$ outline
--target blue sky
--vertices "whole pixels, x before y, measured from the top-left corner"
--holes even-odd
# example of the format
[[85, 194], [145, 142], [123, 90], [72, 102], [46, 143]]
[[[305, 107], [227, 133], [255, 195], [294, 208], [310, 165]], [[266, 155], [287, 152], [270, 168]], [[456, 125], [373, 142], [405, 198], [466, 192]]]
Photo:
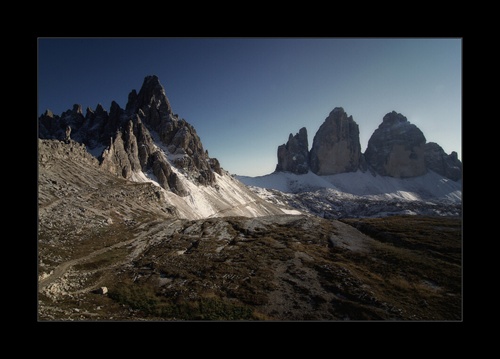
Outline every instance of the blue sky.
[[388, 112], [395, 111], [401, 113], [422, 130], [428, 142], [438, 142], [448, 154], [455, 150], [461, 160], [462, 136], [462, 40], [457, 38], [166, 38], [39, 38], [38, 43], [38, 115], [49, 109], [59, 115], [76, 104], [93, 108], [100, 102], [108, 111], [113, 100], [124, 108], [131, 89], [139, 90], [146, 75], [158, 75], [174, 112], [194, 126], [210, 156], [218, 158], [223, 168], [234, 174], [256, 176], [273, 172], [277, 162], [277, 147], [286, 142], [290, 133], [296, 134], [301, 127], [307, 127], [310, 147], [318, 129], [333, 108], [342, 107], [359, 124], [361, 146], [363, 153], [371, 135]]

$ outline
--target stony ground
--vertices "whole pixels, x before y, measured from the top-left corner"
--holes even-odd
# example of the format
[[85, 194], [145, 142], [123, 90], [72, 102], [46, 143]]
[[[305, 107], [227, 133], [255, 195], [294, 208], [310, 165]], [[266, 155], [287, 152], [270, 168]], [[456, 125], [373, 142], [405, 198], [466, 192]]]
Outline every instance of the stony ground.
[[[56, 141], [51, 151], [41, 151], [39, 173], [39, 229], [38, 244], [39, 260], [38, 317], [40, 321], [72, 320], [277, 320], [462, 320], [461, 217], [392, 216], [387, 218], [330, 220], [307, 215], [299, 216], [284, 215], [255, 218], [231, 217], [190, 221], [176, 218], [152, 185], [131, 183], [98, 170], [92, 158], [85, 155], [77, 145], [67, 147]], [[98, 292], [104, 286], [108, 293]]]
[[443, 200], [431, 202], [432, 201], [418, 201], [395, 199], [383, 200], [345, 194], [340, 196], [336, 192], [326, 188], [322, 189], [295, 193], [285, 193], [277, 190], [269, 189], [265, 189], [250, 186], [251, 190], [262, 198], [274, 204], [285, 204], [304, 213], [308, 213], [317, 216], [332, 219], [369, 217], [380, 217], [383, 215], [405, 215], [410, 214], [428, 216], [461, 216], [462, 212], [462, 208], [461, 204]]
[[[82, 257], [61, 263], [52, 274], [53, 282], [40, 282], [40, 320], [85, 320], [90, 319], [131, 320], [422, 320], [461, 320], [461, 257], [460, 219], [447, 218], [392, 217], [393, 223], [382, 223], [382, 219], [372, 220], [368, 232], [381, 238], [368, 237], [349, 224], [304, 216], [274, 216], [255, 219], [236, 217], [193, 221], [179, 220], [151, 221], [145, 226], [131, 227], [127, 237], [113, 245], [92, 251]], [[431, 232], [427, 240], [418, 239], [394, 227], [411, 226], [418, 224], [419, 232]], [[444, 228], [447, 234], [442, 244], [432, 232]], [[110, 290], [105, 296], [92, 292], [103, 286]], [[357, 219], [357, 227], [363, 222]]]

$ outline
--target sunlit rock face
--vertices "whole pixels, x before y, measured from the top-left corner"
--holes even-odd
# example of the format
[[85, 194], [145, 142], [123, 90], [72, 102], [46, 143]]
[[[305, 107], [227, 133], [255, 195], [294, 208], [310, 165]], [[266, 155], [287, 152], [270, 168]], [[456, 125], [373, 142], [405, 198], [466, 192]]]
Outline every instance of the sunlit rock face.
[[359, 167], [361, 158], [361, 150], [359, 138], [359, 128], [357, 123], [353, 120], [352, 116], [348, 116], [342, 107], [336, 107], [331, 112], [319, 129], [315, 135], [310, 153], [310, 167], [313, 172], [319, 175], [332, 175], [340, 173], [351, 172], [357, 171]]
[[202, 143], [193, 126], [183, 119], [179, 119], [177, 115], [173, 113], [170, 104], [163, 87], [160, 83], [158, 77], [153, 75], [145, 78], [142, 86], [139, 92], [132, 91], [129, 95], [129, 99], [126, 107], [127, 111], [137, 114], [146, 126], [158, 134], [160, 140], [165, 146], [171, 154], [176, 156], [173, 160], [175, 166], [180, 169], [189, 173], [194, 180], [203, 185], [212, 185], [216, 182], [214, 172], [220, 172], [220, 168], [217, 165], [219, 161], [211, 161], [207, 153], [204, 149]]
[[384, 116], [383, 121], [374, 132], [369, 140], [367, 148], [364, 154], [367, 164], [379, 174], [385, 176], [400, 178], [415, 177], [425, 174], [427, 170], [425, 162], [425, 146], [426, 140], [421, 130], [407, 120], [402, 114], [393, 111]]
[[[121, 108], [114, 100], [108, 113], [99, 103], [94, 111], [88, 107], [84, 117], [81, 105], [74, 105], [72, 110], [68, 110], [60, 116], [55, 115], [48, 109], [39, 119], [39, 138], [44, 139], [55, 139], [64, 140], [66, 136], [65, 132], [67, 128], [71, 128], [71, 139], [82, 144], [100, 160], [100, 166], [117, 175], [128, 179], [133, 178], [135, 173], [150, 171], [156, 176], [161, 186], [181, 196], [188, 194], [172, 167], [174, 166], [189, 177], [194, 183], [208, 186], [215, 185], [216, 179], [215, 173], [223, 174], [218, 159], [210, 158], [193, 126], [173, 113], [164, 89], [157, 76], [146, 76], [139, 92], [131, 90], [125, 109]], [[158, 144], [163, 147], [161, 152]]]

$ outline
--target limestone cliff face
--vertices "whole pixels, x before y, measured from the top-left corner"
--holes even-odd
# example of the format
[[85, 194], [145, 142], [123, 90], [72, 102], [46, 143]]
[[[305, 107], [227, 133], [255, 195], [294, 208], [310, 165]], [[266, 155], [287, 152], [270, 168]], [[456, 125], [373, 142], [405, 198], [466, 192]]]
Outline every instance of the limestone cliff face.
[[335, 107], [315, 134], [311, 151], [307, 150], [308, 146], [307, 131], [304, 127], [294, 137], [291, 133], [287, 143], [279, 146], [277, 151], [278, 159], [276, 170], [303, 174], [309, 170], [319, 175], [331, 175], [360, 170], [364, 172], [369, 171], [374, 174], [402, 178], [416, 177], [424, 174], [431, 170], [447, 178], [457, 181], [462, 178], [462, 164], [455, 151], [448, 155], [437, 143], [427, 143], [422, 131], [408, 121], [406, 117], [393, 111], [385, 115], [382, 122], [372, 135], [369, 141], [365, 153], [360, 152], [359, 129], [352, 116], [348, 116], [342, 107]]
[[[119, 176], [129, 179], [138, 171], [151, 171], [157, 178], [162, 187], [182, 196], [188, 194], [181, 182], [171, 167], [171, 163], [197, 184], [206, 185], [214, 185], [216, 180], [215, 173], [223, 173], [218, 160], [208, 156], [193, 126], [173, 113], [164, 89], [157, 76], [147, 76], [139, 92], [131, 90], [126, 108], [122, 109], [116, 102], [112, 102], [109, 113], [99, 104], [95, 110], [87, 108], [85, 117], [80, 105], [74, 105], [72, 110], [68, 110], [60, 116], [55, 115], [48, 109], [39, 119], [39, 138], [66, 140], [66, 128], [71, 128], [71, 140], [85, 144], [89, 150], [103, 149], [98, 158], [102, 167]], [[162, 146], [170, 160], [160, 152], [155, 140]]]
[[287, 143], [280, 146], [279, 145], [277, 153], [278, 161], [276, 171], [284, 171], [299, 174], [304, 174], [308, 172], [309, 168], [309, 154], [307, 132], [306, 128], [302, 127], [294, 137], [290, 132], [289, 138]]
[[157, 76], [147, 76], [138, 94], [134, 89], [129, 95], [129, 100], [127, 104], [126, 109], [137, 114], [146, 127], [152, 130], [157, 134], [160, 141], [167, 149], [170, 154], [175, 155], [175, 159], [173, 161], [175, 166], [187, 172], [194, 180], [203, 185], [211, 185], [215, 183], [215, 177], [214, 172], [220, 173], [220, 166], [218, 166], [218, 161], [214, 161], [209, 158], [208, 154], [204, 149], [200, 139], [193, 126], [183, 119], [179, 119], [177, 115], [173, 114], [168, 98], [166, 96], [165, 91]]
[[457, 152], [453, 151], [450, 155], [446, 154], [442, 147], [437, 144], [438, 143], [430, 142], [425, 144], [425, 162], [428, 169], [433, 171], [445, 177], [452, 179], [454, 181], [459, 181], [462, 177], [462, 162], [458, 158]]
[[394, 111], [385, 115], [382, 123], [374, 132], [369, 140], [367, 148], [364, 155], [368, 165], [376, 171], [379, 175], [401, 178], [421, 176], [427, 172], [424, 155], [426, 139], [422, 132], [415, 125], [411, 123], [401, 114]]
[[357, 171], [360, 164], [361, 154], [361, 150], [359, 138], [359, 127], [352, 117], [347, 115], [342, 107], [336, 107], [331, 112], [319, 129], [315, 135], [310, 153], [310, 167], [313, 172], [319, 175], [332, 175], [341, 173]]

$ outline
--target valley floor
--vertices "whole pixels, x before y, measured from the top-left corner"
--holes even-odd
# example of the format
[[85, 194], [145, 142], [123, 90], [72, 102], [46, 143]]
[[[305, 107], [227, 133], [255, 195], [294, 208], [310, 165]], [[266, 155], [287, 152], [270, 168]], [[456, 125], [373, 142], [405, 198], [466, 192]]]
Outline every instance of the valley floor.
[[[330, 220], [309, 216], [281, 215], [255, 218], [231, 217], [188, 221], [172, 219], [157, 220], [147, 219], [141, 223], [121, 223], [117, 220], [97, 237], [87, 237], [87, 245], [71, 258], [58, 260], [52, 258], [51, 268], [39, 268], [39, 321], [65, 320], [224, 320], [328, 321], [339, 320], [419, 320], [460, 321], [462, 317], [462, 222], [460, 217], [392, 216], [386, 218]], [[122, 240], [104, 241], [104, 237], [122, 232]], [[102, 287], [108, 288], [107, 294], [99, 294], [97, 290]]]

